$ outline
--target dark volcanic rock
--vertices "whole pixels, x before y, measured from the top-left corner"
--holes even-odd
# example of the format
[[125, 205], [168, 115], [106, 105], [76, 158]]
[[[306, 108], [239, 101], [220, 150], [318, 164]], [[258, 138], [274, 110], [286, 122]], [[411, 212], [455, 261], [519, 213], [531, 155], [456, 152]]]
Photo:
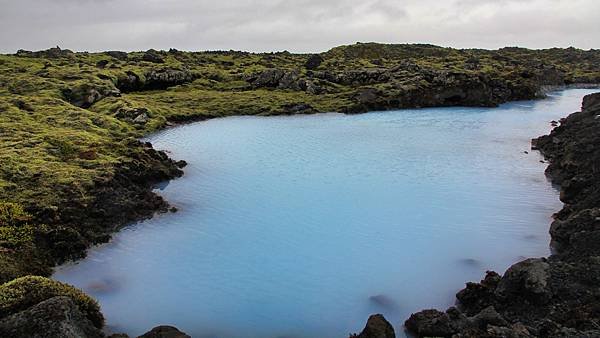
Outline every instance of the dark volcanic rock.
[[312, 54], [308, 59], [305, 64], [305, 68], [311, 70], [317, 69], [321, 64], [324, 60], [319, 54]]
[[123, 92], [128, 92], [148, 90], [159, 90], [191, 82], [196, 78], [190, 71], [170, 68], [163, 68], [149, 71], [144, 76], [144, 80], [137, 74], [131, 71], [126, 72], [118, 78], [116, 86]]
[[528, 259], [515, 264], [508, 269], [500, 281], [495, 291], [496, 295], [500, 297], [522, 297], [534, 302], [546, 302], [551, 295], [548, 284], [550, 266], [545, 259]]
[[302, 103], [295, 103], [293, 104], [289, 104], [282, 106], [281, 113], [282, 114], [286, 115], [301, 114], [314, 114], [320, 112], [308, 104]]
[[121, 61], [125, 61], [128, 59], [128, 55], [126, 52], [118, 51], [108, 51], [104, 53], [116, 59]]
[[61, 49], [59, 46], [45, 50], [37, 51], [31, 52], [33, 51], [19, 50], [17, 51], [16, 55], [22, 57], [45, 58], [52, 59], [69, 58], [75, 55], [71, 50], [67, 49]]
[[[460, 303], [458, 309], [452, 308], [445, 313], [435, 310], [426, 310], [412, 315], [406, 322], [407, 329], [420, 336], [487, 337], [600, 337], [600, 174], [600, 93], [589, 95], [584, 98], [582, 111], [561, 120], [561, 124], [549, 135], [533, 140], [532, 147], [540, 150], [550, 162], [546, 172], [553, 182], [561, 185], [561, 199], [566, 205], [556, 216], [550, 230], [556, 253], [546, 259], [528, 259], [513, 265], [502, 276], [490, 271], [480, 283], [469, 283], [456, 295]], [[548, 74], [548, 81], [561, 80]]]
[[487, 307], [495, 303], [495, 291], [501, 279], [500, 275], [492, 271], [488, 271], [484, 279], [479, 283], [468, 282], [463, 290], [459, 291], [456, 296], [459, 301], [466, 309], [471, 311], [466, 313], [469, 315], [473, 315]]
[[410, 331], [416, 334], [420, 337], [430, 336], [435, 337], [447, 337], [457, 332], [457, 330], [453, 327], [448, 314], [434, 309], [429, 309], [411, 315], [405, 323], [405, 327]]
[[144, 84], [139, 76], [135, 73], [131, 71], [128, 71], [118, 77], [116, 86], [121, 91], [126, 93], [129, 92], [138, 91], [143, 89]]
[[350, 338], [395, 338], [395, 333], [393, 328], [391, 324], [380, 314], [370, 316], [365, 327], [361, 333], [357, 335], [351, 335]]
[[157, 70], [153, 70], [147, 73], [146, 74], [146, 81], [143, 89], [151, 90], [158, 89], [166, 89], [166, 88], [190, 82], [194, 80], [193, 74], [187, 71], [168, 68]]
[[150, 331], [138, 337], [139, 338], [191, 338], [190, 336], [180, 331], [176, 328], [171, 326], [157, 326]]
[[307, 81], [306, 79], [302, 79], [298, 70], [286, 70], [275, 68], [270, 68], [260, 72], [246, 77], [246, 81], [251, 84], [252, 87], [257, 88], [268, 88], [290, 90], [298, 91], [303, 90], [313, 94], [321, 93], [321, 88], [311, 81]]
[[279, 83], [285, 74], [285, 70], [275, 68], [271, 68], [263, 71], [257, 74], [254, 74], [246, 80], [251, 83], [253, 87], [258, 88], [266, 87], [271, 88], [279, 87]]
[[[131, 152], [128, 156], [131, 160], [118, 165], [110, 176], [99, 176], [94, 181], [94, 186], [91, 190], [92, 199], [84, 203], [79, 201], [75, 196], [71, 199], [66, 196], [64, 204], [60, 204], [57, 209], [61, 210], [60, 217], [56, 214], [56, 209], [32, 209], [31, 212], [40, 223], [62, 226], [66, 225], [73, 229], [77, 229], [87, 245], [95, 243], [108, 241], [112, 232], [117, 228], [133, 221], [152, 217], [156, 211], [167, 212], [169, 205], [163, 198], [153, 192], [154, 184], [182, 176], [184, 172], [179, 168], [182, 164], [174, 161], [164, 152], [153, 149], [151, 144], [130, 140], [124, 144]], [[59, 252], [63, 244], [75, 235], [69, 232], [63, 238], [58, 233], [43, 239], [45, 247], [47, 252]], [[85, 254], [85, 248], [79, 244], [80, 251], [69, 252], [70, 257], [80, 257]], [[64, 253], [54, 258], [60, 264]]]
[[101, 60], [96, 63], [96, 67], [101, 68], [99, 69], [104, 69], [109, 63], [109, 61], [107, 60]]
[[86, 318], [72, 300], [68, 297], [57, 296], [44, 301], [28, 309], [9, 316], [0, 320], [0, 336], [7, 338], [18, 338], [22, 337], [35, 338], [100, 338], [105, 336], [99, 329], [94, 326], [90, 320]]
[[150, 49], [143, 54], [142, 59], [144, 61], [150, 62], [153, 63], [164, 63], [164, 60], [160, 52], [157, 51], [153, 49]]

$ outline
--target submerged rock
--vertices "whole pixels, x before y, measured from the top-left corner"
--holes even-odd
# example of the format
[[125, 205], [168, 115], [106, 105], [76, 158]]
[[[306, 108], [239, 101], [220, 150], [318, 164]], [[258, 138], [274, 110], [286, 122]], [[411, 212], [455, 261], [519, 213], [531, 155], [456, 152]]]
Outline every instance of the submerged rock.
[[370, 298], [368, 299], [373, 303], [380, 307], [384, 308], [388, 310], [394, 310], [398, 308], [398, 306], [394, 300], [387, 296], [383, 295], [376, 295], [368, 297]]

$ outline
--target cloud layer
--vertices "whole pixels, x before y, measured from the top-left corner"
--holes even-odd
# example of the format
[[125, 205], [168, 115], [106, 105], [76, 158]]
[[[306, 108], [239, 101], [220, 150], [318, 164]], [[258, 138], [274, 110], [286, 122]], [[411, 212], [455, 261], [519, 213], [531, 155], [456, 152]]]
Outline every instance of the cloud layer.
[[34, 50], [47, 48], [55, 45], [81, 51], [167, 49], [171, 47], [183, 50], [199, 50], [230, 49], [254, 51], [268, 51], [285, 50], [300, 52], [324, 51], [336, 45], [370, 41], [394, 43], [417, 42], [464, 48], [468, 47], [493, 48], [516, 45], [533, 48], [559, 47], [600, 48], [600, 21], [596, 18], [600, 10], [600, 1], [594, 0], [318, 0], [240, 0], [218, 1], [196, 0], [0, 0], [0, 52], [11, 53], [21, 48]]

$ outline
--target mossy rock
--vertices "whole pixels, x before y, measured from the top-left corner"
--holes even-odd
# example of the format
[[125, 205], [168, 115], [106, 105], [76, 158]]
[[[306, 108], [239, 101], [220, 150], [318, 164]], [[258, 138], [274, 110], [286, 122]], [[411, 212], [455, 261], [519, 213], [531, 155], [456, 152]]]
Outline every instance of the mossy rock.
[[65, 296], [71, 298], [88, 319], [98, 328], [102, 328], [104, 324], [104, 318], [100, 310], [99, 304], [95, 300], [78, 289], [72, 286], [43, 277], [35, 276], [26, 276], [11, 281], [0, 286], [0, 319], [7, 316], [26, 309], [48, 299], [58, 296]]

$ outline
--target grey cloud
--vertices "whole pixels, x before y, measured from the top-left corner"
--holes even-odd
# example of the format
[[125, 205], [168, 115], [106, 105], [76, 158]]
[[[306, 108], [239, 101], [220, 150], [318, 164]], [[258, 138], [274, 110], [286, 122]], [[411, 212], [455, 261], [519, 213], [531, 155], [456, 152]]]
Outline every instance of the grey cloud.
[[600, 13], [600, 2], [593, 0], [382, 0], [304, 0], [293, 1], [273, 0], [234, 0], [217, 2], [201, 0], [0, 0], [0, 52], [13, 52], [19, 48], [41, 49], [56, 45], [66, 48], [95, 51], [108, 49], [141, 50], [150, 48], [167, 49], [171, 47], [185, 50], [236, 49], [255, 51], [287, 50], [301, 52], [321, 51], [337, 45], [365, 41], [398, 43], [413, 42], [433, 43], [446, 46], [496, 48], [508, 45], [518, 45], [535, 48], [572, 45], [583, 48], [599, 48], [600, 27], [593, 13]]

